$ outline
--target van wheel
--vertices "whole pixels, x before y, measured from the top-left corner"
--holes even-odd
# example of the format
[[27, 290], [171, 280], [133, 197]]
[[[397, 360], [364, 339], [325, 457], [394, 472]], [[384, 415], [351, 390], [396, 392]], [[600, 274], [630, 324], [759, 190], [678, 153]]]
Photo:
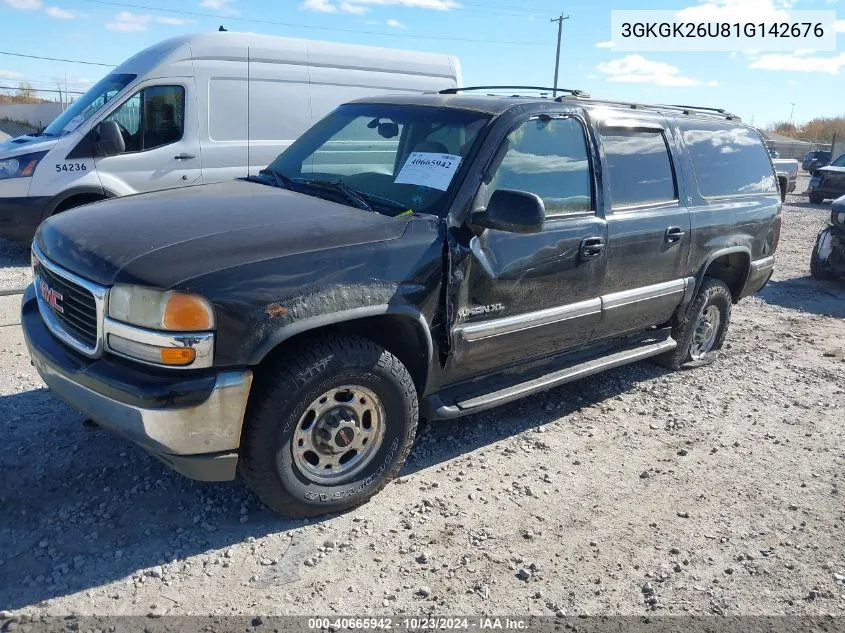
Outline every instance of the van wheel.
[[680, 322], [673, 326], [672, 335], [678, 344], [676, 349], [656, 358], [658, 362], [669, 369], [692, 368], [710, 364], [715, 361], [726, 337], [730, 321], [732, 306], [732, 295], [727, 285], [721, 280], [706, 276], [693, 303], [686, 312], [686, 316]]
[[418, 397], [412, 378], [402, 363], [384, 348], [364, 338], [331, 336], [310, 341], [294, 353], [285, 354], [258, 376], [244, 424], [241, 444], [240, 469], [246, 482], [262, 501], [277, 512], [290, 517], [308, 517], [343, 511], [364, 503], [398, 475], [412, 446], [418, 422]]

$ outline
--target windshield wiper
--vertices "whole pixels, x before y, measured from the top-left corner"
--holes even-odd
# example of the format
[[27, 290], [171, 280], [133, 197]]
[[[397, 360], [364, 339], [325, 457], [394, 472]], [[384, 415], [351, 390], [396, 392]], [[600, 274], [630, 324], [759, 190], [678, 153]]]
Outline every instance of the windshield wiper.
[[283, 174], [267, 168], [260, 171], [259, 172], [260, 175], [270, 175], [273, 179], [277, 187], [290, 190], [291, 188], [291, 179]]
[[304, 179], [298, 182], [307, 186], [312, 186], [332, 189], [341, 193], [351, 202], [359, 208], [367, 211], [374, 212], [373, 208], [369, 204], [360, 193], [340, 180], [334, 181], [311, 179]]
[[368, 201], [394, 208], [398, 211], [403, 212], [414, 212], [405, 204], [388, 198], [373, 194], [364, 192], [359, 192], [360, 195]]

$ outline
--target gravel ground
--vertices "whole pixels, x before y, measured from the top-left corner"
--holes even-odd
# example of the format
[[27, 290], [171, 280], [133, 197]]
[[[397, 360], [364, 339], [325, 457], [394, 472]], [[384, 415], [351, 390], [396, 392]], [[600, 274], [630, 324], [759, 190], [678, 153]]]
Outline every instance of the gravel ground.
[[[312, 522], [282, 520], [263, 508], [242, 484], [197, 484], [177, 476], [136, 447], [83, 423], [81, 418], [46, 391], [26, 357], [19, 326], [0, 326], [0, 431], [4, 440], [0, 446], [0, 608], [27, 615], [92, 614], [453, 614], [510, 613], [523, 615], [644, 614], [845, 614], [845, 440], [842, 407], [845, 397], [845, 286], [809, 280], [808, 260], [815, 237], [830, 208], [809, 205], [804, 197], [789, 196], [775, 278], [762, 294], [737, 306], [727, 347], [717, 365], [692, 371], [669, 374], [647, 362], [627, 367], [461, 421], [424, 425], [403, 476], [365, 506], [345, 515]], [[3, 247], [15, 266], [25, 266], [25, 253]], [[5, 268], [2, 280], [23, 278], [25, 271]]]

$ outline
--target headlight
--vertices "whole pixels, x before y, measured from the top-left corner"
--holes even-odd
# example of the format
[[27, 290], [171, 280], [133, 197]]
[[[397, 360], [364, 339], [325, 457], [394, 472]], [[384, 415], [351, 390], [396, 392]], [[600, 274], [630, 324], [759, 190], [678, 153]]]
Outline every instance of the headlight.
[[31, 177], [36, 167], [40, 161], [48, 152], [39, 152], [37, 153], [26, 154], [4, 159], [0, 159], [0, 179], [5, 179], [25, 177]]
[[126, 285], [116, 285], [110, 290], [108, 312], [111, 318], [122, 322], [149, 329], [182, 332], [207, 331], [213, 329], [215, 325], [213, 308], [207, 300], [199, 296], [173, 291], [161, 291], [138, 286]]

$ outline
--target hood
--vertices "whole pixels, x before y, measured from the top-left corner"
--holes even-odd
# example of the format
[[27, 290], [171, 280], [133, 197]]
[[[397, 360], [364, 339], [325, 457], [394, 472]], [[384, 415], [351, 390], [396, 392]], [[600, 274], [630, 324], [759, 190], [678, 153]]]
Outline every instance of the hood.
[[57, 137], [45, 136], [34, 136], [26, 135], [10, 139], [0, 142], [0, 158], [9, 158], [18, 155], [50, 150], [54, 147], [59, 139]]
[[830, 173], [845, 173], [845, 167], [838, 167], [829, 165], [818, 169], [817, 172]]
[[274, 258], [396, 239], [402, 235], [408, 222], [406, 218], [398, 219], [261, 184], [243, 181], [233, 181], [113, 199], [81, 207], [54, 217], [42, 224], [35, 238], [37, 245], [50, 260], [98, 284], [133, 283], [169, 288], [204, 274]]

